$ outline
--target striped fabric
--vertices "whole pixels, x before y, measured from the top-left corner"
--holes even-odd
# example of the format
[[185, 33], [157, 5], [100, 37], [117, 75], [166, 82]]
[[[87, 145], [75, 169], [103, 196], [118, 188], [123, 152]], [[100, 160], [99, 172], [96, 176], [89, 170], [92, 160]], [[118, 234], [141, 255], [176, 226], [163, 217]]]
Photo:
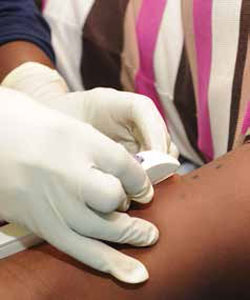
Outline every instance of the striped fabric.
[[[76, 81], [81, 83], [81, 89], [87, 89], [99, 86], [103, 86], [136, 92], [149, 96], [155, 104], [166, 121], [173, 140], [185, 157], [198, 164], [207, 162], [241, 145], [250, 133], [250, 0], [105, 0], [74, 0], [71, 17], [69, 21], [66, 10], [62, 11], [60, 0], [48, 0], [44, 14], [52, 29], [54, 47], [58, 49], [56, 44], [58, 32], [69, 32], [68, 28], [74, 26], [74, 40], [77, 45], [81, 44], [81, 54], [78, 65], [80, 69], [73, 70], [79, 77]], [[70, 82], [72, 72], [71, 57], [67, 56], [62, 66], [64, 75]], [[61, 13], [55, 24], [56, 6]], [[77, 21], [79, 17], [79, 6], [82, 10], [81, 21]], [[56, 51], [60, 62], [60, 51]], [[67, 73], [67, 64], [71, 70]], [[53, 8], [48, 4], [53, 1]], [[59, 47], [70, 47], [66, 44]], [[88, 14], [84, 7], [88, 6]]]
[[[135, 80], [135, 92], [149, 96], [153, 101], [161, 114], [163, 118], [165, 118], [165, 114], [160, 100], [155, 87], [154, 55], [156, 46], [159, 29], [161, 22], [164, 9], [166, 5], [167, 0], [150, 1], [152, 0], [143, 0], [140, 11], [137, 19], [136, 26], [136, 33], [139, 52], [139, 56], [140, 60], [139, 67]], [[143, 34], [147, 31], [147, 35]]]

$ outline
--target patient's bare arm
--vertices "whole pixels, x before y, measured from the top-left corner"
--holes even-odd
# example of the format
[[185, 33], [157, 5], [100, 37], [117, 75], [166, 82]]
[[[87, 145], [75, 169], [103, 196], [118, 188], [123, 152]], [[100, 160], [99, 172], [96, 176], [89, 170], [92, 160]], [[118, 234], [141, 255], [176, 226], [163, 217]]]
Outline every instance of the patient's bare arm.
[[14, 69], [20, 65], [26, 62], [36, 62], [54, 68], [53, 62], [50, 59], [45, 53], [44, 51], [34, 44], [26, 41], [15, 41], [4, 44], [0, 48], [0, 82]]
[[249, 174], [250, 160], [250, 143], [227, 155], [183, 177], [176, 176], [156, 187], [155, 201], [147, 208], [134, 209], [131, 214], [148, 219], [159, 226], [161, 233], [160, 242], [155, 247], [144, 249], [133, 249], [124, 247], [123, 251], [139, 259], [148, 266], [150, 274], [150, 280], [145, 284], [134, 286], [121, 284], [110, 277], [90, 270], [72, 259], [46, 245], [16, 255], [0, 262], [0, 299], [11, 299], [21, 294], [32, 299], [134, 299], [161, 300], [192, 299], [250, 299], [250, 178]]

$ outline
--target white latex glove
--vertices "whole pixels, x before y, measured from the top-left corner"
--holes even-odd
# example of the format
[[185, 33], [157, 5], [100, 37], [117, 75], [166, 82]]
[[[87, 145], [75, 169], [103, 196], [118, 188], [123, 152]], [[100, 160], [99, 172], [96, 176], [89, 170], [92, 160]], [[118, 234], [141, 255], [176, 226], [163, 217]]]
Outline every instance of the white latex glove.
[[0, 87], [0, 214], [3, 219], [21, 224], [59, 249], [90, 266], [98, 270], [111, 274], [123, 282], [136, 283], [144, 281], [148, 278], [147, 270], [140, 262], [117, 251], [96, 239], [141, 246], [152, 245], [157, 241], [159, 234], [155, 226], [147, 221], [130, 217], [125, 213], [112, 212], [129, 198], [142, 203], [148, 203], [153, 198], [153, 189], [144, 171], [134, 158], [121, 146], [99, 132], [90, 125], [79, 121], [41, 105], [24, 94]]
[[164, 153], [168, 153], [177, 158], [178, 152], [176, 146], [172, 143], [165, 124], [163, 120], [152, 101], [148, 98], [144, 96], [132, 93], [124, 92], [120, 92], [116, 90], [107, 88], [97, 88], [92, 90], [81, 92], [69, 93], [65, 82], [58, 72], [38, 63], [24, 63], [9, 74], [2, 83], [6, 87], [13, 88], [28, 94], [42, 103], [70, 115], [75, 118], [88, 123], [115, 141], [123, 145], [132, 154], [149, 150], [156, 150]]

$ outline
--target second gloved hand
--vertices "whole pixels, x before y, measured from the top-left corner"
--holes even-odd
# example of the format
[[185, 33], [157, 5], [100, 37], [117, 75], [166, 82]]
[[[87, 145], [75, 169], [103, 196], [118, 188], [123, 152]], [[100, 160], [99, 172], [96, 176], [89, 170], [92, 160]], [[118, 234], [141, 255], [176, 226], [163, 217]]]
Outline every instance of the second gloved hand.
[[154, 225], [144, 220], [130, 217], [125, 213], [112, 212], [130, 199], [143, 203], [151, 201], [153, 194], [153, 190], [148, 178], [142, 168], [123, 147], [102, 134], [90, 125], [71, 118], [61, 113], [41, 105], [25, 95], [11, 90], [0, 88], [0, 97], [0, 216], [5, 220], [21, 224], [59, 249], [88, 265], [103, 272], [109, 273], [124, 282], [135, 283], [145, 281], [148, 277], [147, 269], [140, 262], [117, 251], [98, 240], [103, 240], [140, 246], [154, 245], [158, 238], [158, 231]]
[[165, 124], [163, 120], [152, 101], [148, 98], [144, 96], [132, 93], [124, 92], [120, 92], [116, 90], [107, 88], [97, 88], [92, 90], [81, 92], [69, 93], [65, 82], [58, 72], [38, 63], [24, 63], [9, 74], [5, 79], [2, 84], [7, 87], [13, 88], [28, 94], [41, 103], [72, 116], [73, 117], [90, 124], [94, 127], [113, 140], [123, 145], [132, 155], [142, 151], [153, 150], [171, 154], [172, 156], [177, 157], [178, 153], [176, 146], [172, 143]]

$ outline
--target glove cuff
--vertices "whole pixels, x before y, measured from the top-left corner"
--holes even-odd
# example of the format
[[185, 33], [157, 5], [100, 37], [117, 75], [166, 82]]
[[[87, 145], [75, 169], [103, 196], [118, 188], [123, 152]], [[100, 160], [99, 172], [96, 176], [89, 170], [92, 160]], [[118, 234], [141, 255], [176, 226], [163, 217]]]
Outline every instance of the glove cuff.
[[34, 98], [41, 101], [46, 100], [53, 99], [66, 93], [69, 91], [68, 87], [65, 81], [62, 77], [57, 71], [50, 68], [42, 64], [34, 62], [27, 62], [22, 64], [10, 72], [4, 79], [1, 84], [2, 86], [13, 89], [18, 90], [25, 93]]

